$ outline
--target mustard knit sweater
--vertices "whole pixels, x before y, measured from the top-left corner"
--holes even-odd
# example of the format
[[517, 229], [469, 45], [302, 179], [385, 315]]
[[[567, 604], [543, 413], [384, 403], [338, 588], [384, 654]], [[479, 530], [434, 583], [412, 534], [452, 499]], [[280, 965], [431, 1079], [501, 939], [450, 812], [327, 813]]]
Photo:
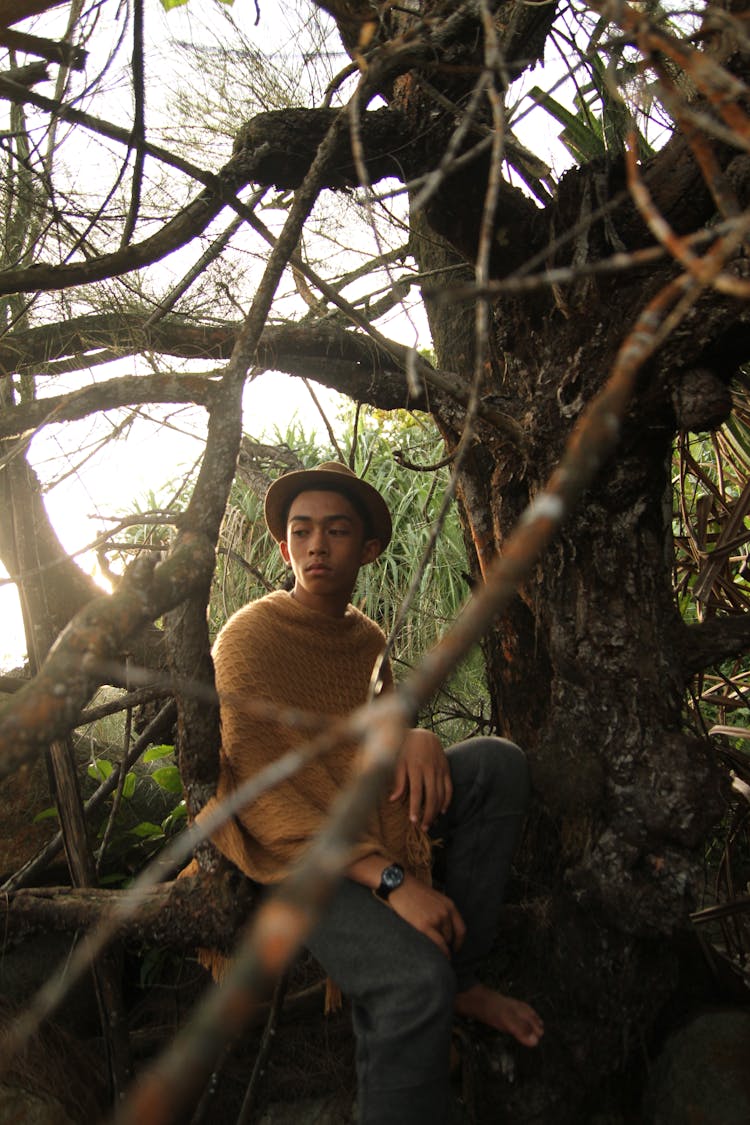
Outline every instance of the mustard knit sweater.
[[[213, 652], [217, 689], [221, 698], [222, 746], [217, 801], [263, 767], [305, 740], [305, 735], [275, 720], [257, 718], [243, 710], [243, 701], [259, 699], [327, 716], [347, 715], [366, 701], [372, 668], [385, 643], [381, 628], [350, 604], [342, 618], [331, 617], [303, 606], [288, 593], [280, 590], [242, 608], [228, 620], [218, 637]], [[321, 827], [332, 802], [351, 777], [356, 748], [350, 744], [336, 748], [305, 767], [299, 774], [266, 793], [216, 832], [213, 839], [218, 848], [247, 875], [261, 883], [275, 883], [283, 878]], [[401, 862], [421, 878], [428, 878], [428, 856], [424, 871], [418, 870], [406, 801], [389, 802], [385, 796], [352, 855], [352, 860], [374, 852]], [[392, 678], [387, 668], [386, 683]]]

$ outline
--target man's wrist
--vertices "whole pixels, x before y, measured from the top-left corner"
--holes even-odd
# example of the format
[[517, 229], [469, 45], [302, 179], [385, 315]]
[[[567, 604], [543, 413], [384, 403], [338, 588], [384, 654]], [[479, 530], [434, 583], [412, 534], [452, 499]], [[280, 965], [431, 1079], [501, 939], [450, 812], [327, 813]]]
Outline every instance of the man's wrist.
[[379, 883], [373, 892], [382, 901], [387, 902], [391, 894], [403, 884], [405, 877], [405, 872], [403, 866], [398, 863], [390, 863], [384, 867], [381, 873]]

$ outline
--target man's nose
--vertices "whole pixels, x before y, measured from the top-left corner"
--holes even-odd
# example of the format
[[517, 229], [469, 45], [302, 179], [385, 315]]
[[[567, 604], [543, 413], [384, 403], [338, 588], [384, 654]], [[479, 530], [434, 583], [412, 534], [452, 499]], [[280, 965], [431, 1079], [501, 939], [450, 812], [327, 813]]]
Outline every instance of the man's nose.
[[325, 536], [322, 530], [314, 530], [310, 536], [308, 542], [308, 549], [311, 554], [319, 554], [327, 552], [327, 545]]

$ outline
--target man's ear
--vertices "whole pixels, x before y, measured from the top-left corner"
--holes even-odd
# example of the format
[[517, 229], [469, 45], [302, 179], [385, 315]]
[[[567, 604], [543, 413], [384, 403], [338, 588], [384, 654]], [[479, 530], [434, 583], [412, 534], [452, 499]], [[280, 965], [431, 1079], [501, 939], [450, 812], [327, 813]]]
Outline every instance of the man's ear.
[[381, 552], [381, 544], [379, 539], [375, 538], [366, 540], [363, 547], [361, 566], [373, 561]]
[[279, 546], [280, 552], [284, 561], [288, 565], [290, 565], [291, 561], [288, 545], [286, 541], [280, 541]]

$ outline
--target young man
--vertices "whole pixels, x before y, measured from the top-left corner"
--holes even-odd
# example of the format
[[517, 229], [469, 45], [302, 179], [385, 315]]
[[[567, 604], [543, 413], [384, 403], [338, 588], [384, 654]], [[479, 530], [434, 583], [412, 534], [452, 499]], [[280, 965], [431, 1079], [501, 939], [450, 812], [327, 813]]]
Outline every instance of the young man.
[[[456, 1013], [509, 1033], [526, 1046], [536, 1046], [544, 1031], [541, 1019], [529, 1005], [497, 993], [478, 981], [477, 966], [491, 948], [504, 887], [527, 801], [528, 777], [524, 754], [513, 744], [497, 738], [475, 739], [444, 752], [439, 740], [427, 730], [412, 730], [405, 739], [392, 786], [354, 850], [348, 870], [308, 944], [314, 955], [351, 1001], [356, 1038], [360, 1125], [441, 1125], [448, 1112], [448, 1068], [451, 1027]], [[382, 495], [342, 465], [328, 462], [317, 469], [286, 474], [270, 487], [265, 502], [266, 521], [295, 577], [292, 592], [278, 591], [242, 608], [224, 626], [213, 648], [217, 687], [222, 699], [222, 750], [218, 798], [300, 741], [299, 735], [279, 722], [251, 718], [242, 708], [242, 699], [261, 699], [323, 715], [346, 715], [366, 701], [372, 669], [385, 644], [382, 629], [349, 603], [360, 567], [375, 560], [391, 538], [391, 517]], [[330, 804], [351, 776], [357, 747], [341, 746], [254, 803], [213, 837], [222, 851], [251, 878], [268, 885], [281, 881], [323, 823]], [[431, 886], [429, 834], [444, 843], [444, 889]], [[385, 688], [391, 688], [391, 672], [385, 665]]]

